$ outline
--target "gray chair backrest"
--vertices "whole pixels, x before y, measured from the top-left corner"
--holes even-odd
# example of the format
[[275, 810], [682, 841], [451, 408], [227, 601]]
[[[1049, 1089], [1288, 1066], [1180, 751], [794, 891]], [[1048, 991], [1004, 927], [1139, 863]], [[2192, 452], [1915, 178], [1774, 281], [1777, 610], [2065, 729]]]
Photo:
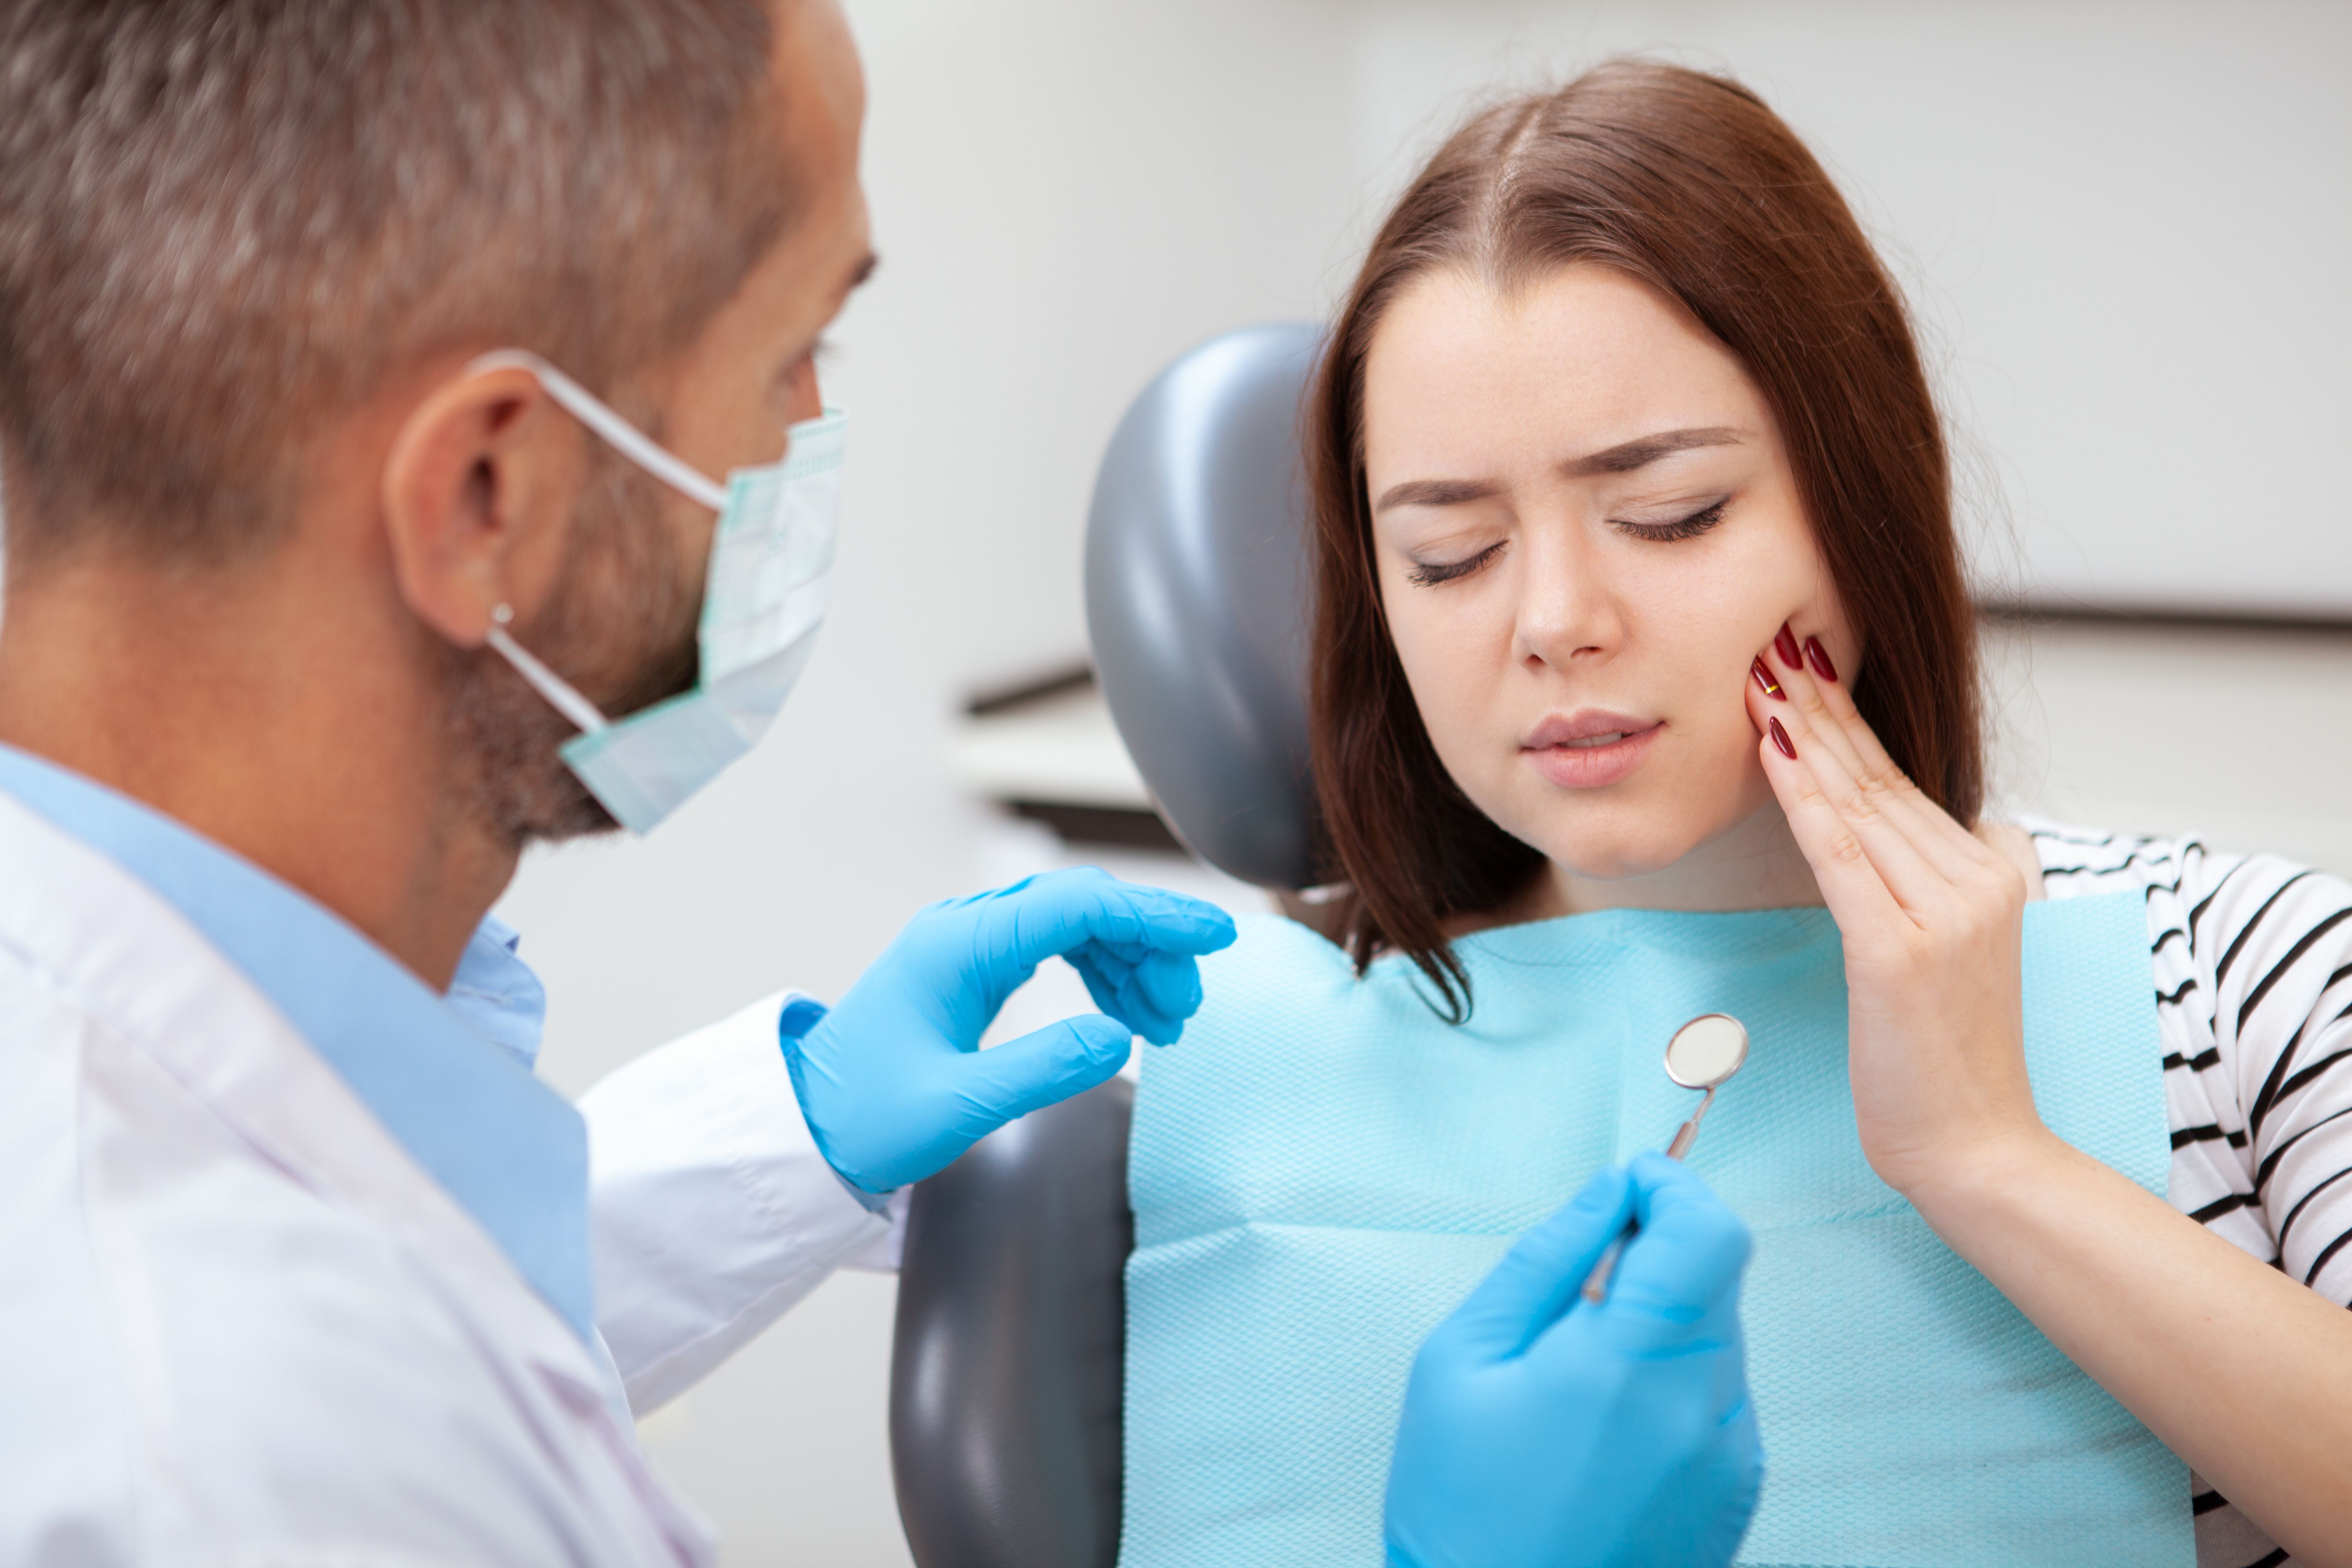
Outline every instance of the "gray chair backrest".
[[[1307, 516], [1297, 420], [1320, 344], [1317, 327], [1285, 323], [1228, 333], [1186, 354], [1146, 389], [1118, 428], [1100, 471], [1089, 521], [1086, 566], [1088, 620], [1099, 676], [1117, 724], [1173, 830], [1203, 858], [1246, 881], [1297, 889], [1314, 881], [1318, 843], [1307, 749]], [[904, 1239], [892, 1366], [890, 1438], [900, 1514], [919, 1568], [1113, 1568], [1120, 1531], [1125, 1268], [1133, 1234], [1125, 1183], [1132, 1088], [1119, 1079], [1002, 1128], [913, 1192]]]
[[1118, 426], [1098, 474], [1088, 524], [1085, 567], [1087, 620], [1097, 672], [1118, 729], [1171, 828], [1200, 857], [1239, 879], [1271, 888], [1303, 889], [1318, 879], [1318, 832], [1307, 757], [1308, 513], [1297, 422], [1319, 353], [1321, 329], [1312, 323], [1280, 323], [1227, 332], [1182, 355], [1142, 393]]
[[1125, 1181], [1132, 1085], [1119, 1079], [1001, 1128], [913, 1191], [903, 1242], [888, 1416], [894, 1476], [902, 1522], [918, 1568], [1113, 1568], [1119, 1541], [1122, 1491], [1123, 1271], [1133, 1238]]

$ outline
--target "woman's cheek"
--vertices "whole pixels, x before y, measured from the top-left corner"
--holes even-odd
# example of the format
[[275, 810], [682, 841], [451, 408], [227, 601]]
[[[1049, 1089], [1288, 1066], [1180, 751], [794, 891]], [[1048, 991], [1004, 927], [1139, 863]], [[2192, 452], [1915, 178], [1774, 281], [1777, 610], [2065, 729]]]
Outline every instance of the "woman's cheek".
[[1495, 668], [1486, 638], [1474, 616], [1462, 613], [1467, 606], [1429, 605], [1424, 595], [1415, 594], [1401, 605], [1391, 597], [1389, 616], [1391, 638], [1424, 729], [1442, 767], [1480, 810], [1494, 816], [1510, 785], [1509, 772], [1517, 758], [1515, 737], [1502, 733], [1496, 715], [1499, 685], [1507, 671]]
[[1399, 652], [1418, 712], [1443, 765], [1466, 790], [1476, 790], [1486, 763], [1481, 716], [1488, 710], [1491, 692], [1486, 689], [1469, 647], [1440, 636], [1407, 649], [1406, 639], [1399, 636]]
[[1712, 718], [1704, 744], [1706, 762], [1690, 773], [1700, 799], [1693, 802], [1693, 814], [1704, 839], [1748, 819], [1772, 796], [1758, 748], [1759, 737], [1748, 713], [1744, 688], [1735, 686], [1728, 700]]

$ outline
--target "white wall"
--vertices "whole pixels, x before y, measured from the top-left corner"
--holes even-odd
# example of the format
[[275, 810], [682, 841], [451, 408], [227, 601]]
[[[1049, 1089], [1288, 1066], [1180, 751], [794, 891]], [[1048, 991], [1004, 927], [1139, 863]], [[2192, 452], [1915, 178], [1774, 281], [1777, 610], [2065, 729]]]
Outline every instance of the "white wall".
[[[1051, 850], [957, 798], [940, 763], [957, 695], [973, 683], [1064, 658], [1083, 646], [1077, 551], [1095, 459], [1127, 401], [1168, 357], [1224, 326], [1318, 312], [1343, 284], [1362, 235], [1416, 152], [1479, 84], [1653, 44], [1746, 74], [1814, 139], [1907, 271], [1952, 363], [1960, 414], [1997, 458], [2033, 572], [2063, 591], [2165, 601], [2192, 589], [2220, 600], [2352, 613], [2352, 538], [2329, 467], [2352, 420], [2346, 385], [2347, 97], [2333, 79], [2352, 38], [2338, 5], [2040, 3], [1524, 5], [1403, 0], [851, 0], [872, 79], [867, 170], [884, 269], [839, 329], [834, 394], [853, 411], [850, 504], [834, 618], [808, 679], [764, 749], [651, 840], [535, 856], [506, 903], [553, 995], [547, 1072], [574, 1091], [643, 1047], [790, 981], [837, 994], [917, 904], [1021, 871]], [[843, 1278], [647, 1430], [657, 1454], [730, 1531], [731, 1562], [853, 1568], [902, 1563], [881, 1436], [890, 1282]], [[2008, 794], [2151, 827], [2263, 791], [2265, 779], [2225, 771], [2209, 658], [2168, 645], [2137, 660], [2070, 646], [2036, 662], [2063, 689], [2004, 703], [2029, 731]], [[2298, 716], [2343, 713], [2324, 677], [2270, 707], [2273, 770], [2342, 766], [2341, 750], [2296, 744]], [[2293, 804], [2314, 855], [2347, 839], [2315, 784]], [[2292, 643], [2251, 655], [2244, 679], [2319, 668]]]
[[2327, 0], [1952, 1], [1893, 5], [1869, 0], [1626, 0], [1575, 5], [1513, 0], [1370, 0], [1349, 28], [1356, 102], [1354, 172], [1385, 190], [1489, 82], [1538, 83], [1620, 51], [1646, 51], [1738, 76], [1767, 96], [1838, 177], [1915, 299], [1946, 372], [1952, 412], [2015, 516], [2015, 539], [1997, 524], [1980, 559], [2006, 584], [2042, 599], [2352, 617], [2352, 513], [2333, 461], [2352, 422], [2352, 303], [2342, 260], [2352, 249], [2352, 99], [2342, 79], [2352, 53], [2352, 7]]

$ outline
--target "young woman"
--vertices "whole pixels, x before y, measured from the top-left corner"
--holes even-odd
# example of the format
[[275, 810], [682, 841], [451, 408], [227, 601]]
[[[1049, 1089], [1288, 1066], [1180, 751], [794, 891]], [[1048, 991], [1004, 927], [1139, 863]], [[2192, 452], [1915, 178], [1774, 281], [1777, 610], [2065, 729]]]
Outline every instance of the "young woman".
[[[1843, 964], [1847, 1127], [1873, 1172], [2055, 1346], [2194, 1470], [2180, 1499], [2201, 1568], [2352, 1561], [2352, 887], [2271, 858], [2216, 854], [2197, 842], [1984, 822], [1975, 630], [1953, 528], [1943, 433], [1899, 295], [1819, 163], [1758, 98], [1730, 80], [1623, 61], [1478, 115], [1434, 155], [1382, 227], [1339, 316], [1311, 411], [1308, 462], [1319, 528], [1314, 707], [1317, 785], [1347, 894], [1338, 929], [1362, 986], [1406, 973], [1464, 1037], [1484, 1040], [1467, 946], [1626, 910], [1727, 915], [1826, 906]], [[2161, 1091], [2171, 1134], [2162, 1199], [2052, 1132], [2029, 1079], [2020, 952], [2027, 904], [2126, 890], [2145, 901], [2145, 952], [2126, 956], [2156, 997], [2145, 1063], [2116, 1073], [2115, 1095]], [[1207, 978], [1210, 1003], [1181, 1051], [1147, 1068], [1136, 1148], [1145, 1161], [1192, 1074], [1245, 1081], [1239, 1056], [1288, 1046], [1239, 1020], [1323, 1007], [1243, 959]], [[1139, 1172], [1138, 1323], [1161, 1311], [1150, 1251], [1175, 1183]], [[1411, 1117], [1413, 1082], [1340, 1085], [1357, 1120]], [[1965, 1542], [1895, 1542], [1887, 1561], [1973, 1562]], [[1771, 1494], [1775, 1437], [1764, 1355], [1751, 1344]], [[1295, 941], [1260, 928], [1235, 951]], [[1531, 1086], [1528, 1125], [1549, 1112]]]

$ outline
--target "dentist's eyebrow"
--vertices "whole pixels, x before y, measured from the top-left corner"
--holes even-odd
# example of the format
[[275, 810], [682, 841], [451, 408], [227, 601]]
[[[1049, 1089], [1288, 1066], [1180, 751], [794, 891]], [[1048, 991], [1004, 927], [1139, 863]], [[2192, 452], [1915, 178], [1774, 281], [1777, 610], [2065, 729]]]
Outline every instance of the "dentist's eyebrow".
[[[772, 394], [787, 384], [803, 361], [819, 354], [828, 343], [822, 328], [819, 332], [796, 353], [788, 356], [778, 364], [771, 378], [770, 390]], [[870, 279], [878, 267], [880, 258], [877, 253], [868, 249], [845, 276], [842, 290], [844, 300]]]
[[1487, 499], [1500, 493], [1501, 487], [1491, 480], [1415, 479], [1393, 485], [1380, 497], [1373, 509], [1375, 514], [1393, 507], [1405, 505], [1444, 506]]
[[1690, 427], [1643, 437], [1564, 464], [1563, 471], [1571, 478], [1632, 472], [1675, 453], [1702, 447], [1738, 444], [1743, 438], [1739, 431], [1727, 427]]

